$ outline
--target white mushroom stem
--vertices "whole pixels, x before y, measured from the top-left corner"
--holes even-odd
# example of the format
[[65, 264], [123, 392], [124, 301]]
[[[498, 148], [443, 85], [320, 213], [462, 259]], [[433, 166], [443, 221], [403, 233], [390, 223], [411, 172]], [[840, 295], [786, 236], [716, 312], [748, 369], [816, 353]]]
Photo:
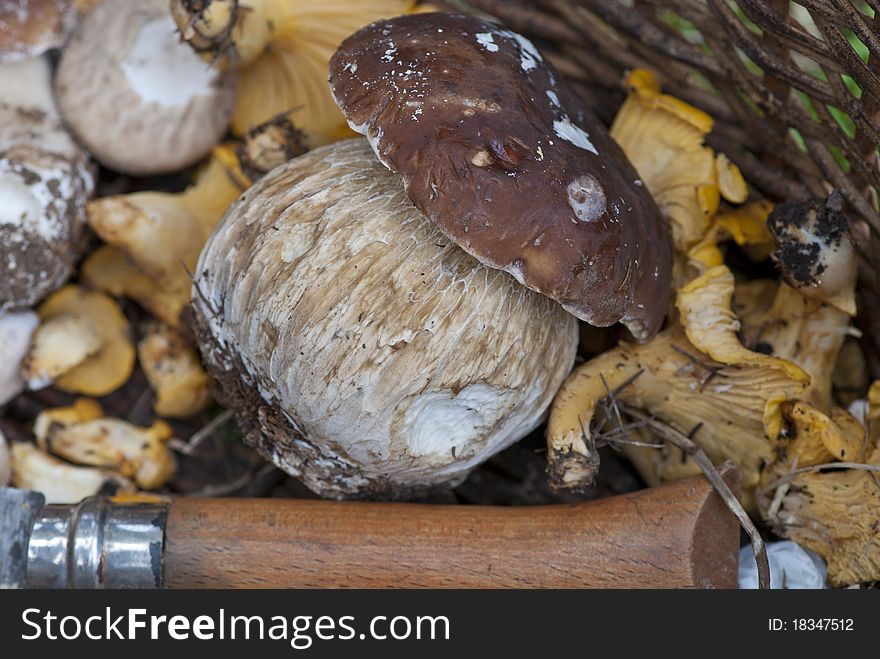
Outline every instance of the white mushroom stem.
[[44, 58], [0, 65], [0, 311], [31, 306], [68, 278], [79, 250], [85, 219], [85, 202], [93, 187], [93, 177], [87, 166], [87, 157], [65, 131], [53, 102], [49, 61]]
[[24, 381], [21, 372], [21, 364], [29, 348], [32, 334], [39, 322], [37, 314], [32, 311], [26, 311], [18, 313], [0, 314], [0, 405], [4, 404], [16, 396], [23, 389]]

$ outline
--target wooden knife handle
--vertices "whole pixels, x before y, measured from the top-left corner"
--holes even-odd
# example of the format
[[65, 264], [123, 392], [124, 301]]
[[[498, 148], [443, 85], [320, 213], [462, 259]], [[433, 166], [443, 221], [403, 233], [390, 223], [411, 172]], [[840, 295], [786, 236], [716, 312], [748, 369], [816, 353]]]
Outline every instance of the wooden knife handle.
[[[522, 507], [457, 506], [397, 503], [342, 502], [286, 499], [174, 499], [166, 523], [165, 587], [180, 588], [333, 588], [736, 588], [739, 524], [703, 477], [585, 503]], [[725, 476], [736, 490], [739, 477], [734, 470]]]

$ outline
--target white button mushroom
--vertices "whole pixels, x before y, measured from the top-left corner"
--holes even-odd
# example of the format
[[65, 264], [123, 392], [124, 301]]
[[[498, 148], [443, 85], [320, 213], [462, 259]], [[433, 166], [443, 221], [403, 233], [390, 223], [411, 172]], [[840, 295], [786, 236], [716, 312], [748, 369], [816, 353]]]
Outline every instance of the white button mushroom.
[[553, 395], [573, 364], [577, 343], [577, 322], [556, 303], [517, 284], [510, 275], [482, 265], [453, 244], [409, 202], [398, 177], [377, 162], [366, 140], [340, 142], [303, 155], [276, 169], [250, 189], [231, 208], [202, 253], [194, 283], [193, 303], [200, 344], [208, 366], [252, 445], [321, 495], [399, 497], [461, 481], [472, 467], [526, 435], [541, 422]]

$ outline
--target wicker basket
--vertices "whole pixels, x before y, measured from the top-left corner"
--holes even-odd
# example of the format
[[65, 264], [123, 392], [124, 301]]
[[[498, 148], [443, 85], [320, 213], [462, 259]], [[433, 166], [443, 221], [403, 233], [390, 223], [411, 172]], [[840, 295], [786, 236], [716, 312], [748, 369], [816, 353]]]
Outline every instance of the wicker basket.
[[549, 59], [589, 97], [600, 117], [609, 123], [624, 97], [625, 70], [646, 66], [659, 74], [666, 90], [712, 114], [716, 126], [707, 140], [739, 166], [750, 183], [765, 196], [776, 201], [826, 195], [831, 187], [840, 189], [858, 221], [853, 228], [863, 262], [860, 274], [862, 329], [875, 338], [870, 356], [875, 376], [880, 375], [880, 362], [876, 359], [880, 322], [880, 237], [878, 145], [880, 141], [880, 61], [868, 53], [880, 53], [880, 2], [874, 0], [684, 0], [467, 0], [465, 5], [492, 15], [538, 42]]

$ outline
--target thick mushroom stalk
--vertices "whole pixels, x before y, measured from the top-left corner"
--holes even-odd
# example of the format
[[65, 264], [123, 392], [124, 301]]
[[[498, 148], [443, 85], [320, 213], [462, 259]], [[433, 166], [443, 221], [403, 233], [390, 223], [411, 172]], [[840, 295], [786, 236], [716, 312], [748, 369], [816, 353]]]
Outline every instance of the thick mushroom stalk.
[[102, 0], [80, 21], [63, 51], [55, 81], [59, 106], [71, 130], [97, 160], [112, 169], [140, 176], [173, 172], [193, 164], [205, 156], [227, 130], [235, 101], [235, 77], [210, 68], [184, 44], [180, 43], [166, 0]]
[[668, 226], [629, 161], [598, 119], [525, 37], [491, 23], [453, 13], [435, 13], [375, 22], [346, 39], [330, 62], [331, 88], [351, 127], [368, 137], [379, 160], [402, 177], [409, 199], [452, 240], [487, 266], [507, 271], [525, 286], [560, 302], [569, 312], [597, 327], [621, 321], [641, 341], [651, 338], [661, 327], [669, 299], [672, 258]]
[[80, 252], [85, 221], [85, 204], [95, 184], [85, 154], [70, 138], [63, 126], [52, 97], [49, 61], [44, 58], [0, 65], [0, 312], [32, 306], [67, 279]]
[[507, 274], [483, 266], [452, 244], [410, 204], [398, 178], [377, 163], [365, 140], [341, 141], [305, 154], [276, 169], [250, 188], [231, 208], [201, 254], [194, 285], [193, 308], [201, 351], [227, 405], [233, 410], [249, 444], [323, 496], [401, 497], [460, 482], [475, 465], [529, 433], [540, 423], [554, 393], [572, 366], [577, 344], [577, 321], [553, 302], [518, 285]]
[[[722, 265], [707, 272], [679, 291], [677, 303], [682, 327], [672, 326], [646, 345], [623, 344], [578, 367], [563, 385], [553, 403], [548, 424], [549, 474], [556, 487], [577, 489], [591, 484], [598, 461], [591, 424], [600, 402], [612, 393], [615, 399], [656, 416], [696, 441], [716, 464], [731, 458], [740, 465], [745, 496], [759, 483], [761, 465], [770, 459], [770, 446], [764, 437], [763, 418], [783, 400], [805, 389], [810, 376], [792, 362], [747, 350], [738, 340], [739, 322], [731, 310], [734, 282], [732, 274]], [[649, 482], [685, 475], [674, 451], [648, 448], [633, 452], [655, 451], [650, 457], [635, 460]]]
[[326, 83], [327, 64], [334, 51], [345, 38], [359, 28], [378, 19], [402, 14], [412, 9], [412, 0], [312, 0], [252, 0], [242, 3], [237, 0], [170, 0], [171, 9], [182, 36], [207, 61], [225, 68], [236, 68], [240, 73], [240, 86], [232, 122], [232, 132], [241, 135], [274, 115], [296, 108], [296, 122], [305, 131], [311, 147], [350, 135], [344, 120], [334, 103]]

